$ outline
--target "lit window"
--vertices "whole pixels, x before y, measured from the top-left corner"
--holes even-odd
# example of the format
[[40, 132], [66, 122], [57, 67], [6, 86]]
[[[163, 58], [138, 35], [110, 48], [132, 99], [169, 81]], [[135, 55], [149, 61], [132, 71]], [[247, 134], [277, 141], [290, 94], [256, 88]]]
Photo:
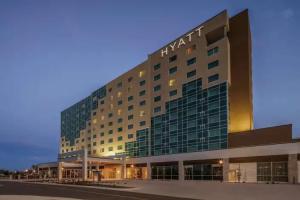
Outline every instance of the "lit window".
[[169, 86], [174, 86], [176, 81], [175, 79], [171, 79], [170, 81], [169, 79]]
[[104, 120], [106, 118], [103, 116], [101, 116], [101, 120]]
[[93, 124], [96, 124], [97, 123], [97, 119], [93, 119]]
[[113, 96], [111, 94], [110, 98], [111, 102], [113, 100]]
[[119, 99], [122, 95], [122, 92], [118, 92], [117, 95]]
[[191, 46], [192, 47], [187, 48], [186, 52], [188, 55], [191, 54], [195, 49], [196, 51], [196, 45], [195, 44]]
[[110, 104], [110, 109], [113, 109], [113, 104]]
[[139, 77], [143, 77], [145, 75], [145, 71], [144, 70], [139, 72]]
[[120, 115], [121, 115], [122, 110], [120, 109], [118, 109], [117, 114]]
[[123, 148], [122, 144], [121, 146], [120, 144], [117, 148], [118, 150], [122, 150]]
[[139, 113], [140, 117], [141, 117], [145, 115], [145, 111], [140, 111], [140, 115]]

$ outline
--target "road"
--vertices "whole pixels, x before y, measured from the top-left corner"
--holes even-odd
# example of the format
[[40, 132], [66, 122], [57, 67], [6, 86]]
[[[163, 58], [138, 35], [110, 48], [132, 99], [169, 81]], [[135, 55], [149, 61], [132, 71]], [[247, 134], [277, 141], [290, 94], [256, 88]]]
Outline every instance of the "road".
[[[131, 192], [117, 191], [106, 189], [87, 188], [77, 187], [73, 187], [61, 185], [48, 185], [44, 184], [24, 183], [20, 182], [0, 181], [0, 198], [2, 194], [3, 195], [23, 195], [38, 196], [57, 197], [72, 198], [76, 199], [93, 200], [99, 199], [104, 200], [189, 200], [187, 199], [170, 197], [154, 195], [135, 193]], [[17, 199], [22, 200], [22, 197]]]

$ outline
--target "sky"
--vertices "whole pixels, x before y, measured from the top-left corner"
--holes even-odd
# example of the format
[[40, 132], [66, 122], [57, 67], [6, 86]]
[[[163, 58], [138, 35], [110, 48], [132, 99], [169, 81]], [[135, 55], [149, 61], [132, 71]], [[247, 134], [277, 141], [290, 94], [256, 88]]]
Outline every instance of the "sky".
[[293, 123], [293, 137], [300, 137], [300, 64], [299, 60], [300, 32], [300, 1], [296, 0], [247, 0], [243, 1], [233, 0], [228, 1], [216, 0], [196, 0], [192, 1], [160, 0], [143, 1], [137, 0], [118, 1], [114, 0], [101, 1], [68, 0], [0, 0], [0, 168], [13, 169], [24, 169], [30, 167], [32, 164], [56, 160], [57, 156], [60, 132], [60, 112], [69, 106], [89, 95], [93, 91], [147, 59], [147, 55], [155, 51], [226, 8], [231, 16], [247, 8], [249, 9], [252, 37], [254, 120], [255, 128], [259, 128], [289, 123]]

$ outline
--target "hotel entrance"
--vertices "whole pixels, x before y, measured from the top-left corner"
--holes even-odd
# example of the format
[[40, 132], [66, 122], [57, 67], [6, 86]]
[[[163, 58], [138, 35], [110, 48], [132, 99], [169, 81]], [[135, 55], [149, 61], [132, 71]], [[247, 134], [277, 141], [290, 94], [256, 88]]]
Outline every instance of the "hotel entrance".
[[135, 164], [137, 165], [132, 164], [131, 165], [127, 165], [126, 168], [126, 174], [127, 179], [147, 179], [147, 165], [145, 164]]

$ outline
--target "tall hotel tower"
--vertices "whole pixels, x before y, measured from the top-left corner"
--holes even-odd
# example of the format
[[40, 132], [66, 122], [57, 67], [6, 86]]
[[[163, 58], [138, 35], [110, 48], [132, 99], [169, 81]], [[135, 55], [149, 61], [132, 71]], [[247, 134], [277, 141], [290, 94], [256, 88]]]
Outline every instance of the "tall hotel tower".
[[[67, 168], [70, 174], [81, 177], [85, 180], [96, 179], [137, 179], [214, 180], [255, 182], [260, 181], [276, 181], [281, 182], [294, 181], [298, 179], [298, 158], [299, 144], [292, 139], [292, 130], [291, 125], [284, 125], [260, 129], [253, 129], [252, 78], [251, 45], [251, 34], [249, 22], [248, 10], [245, 10], [230, 18], [227, 11], [223, 11], [215, 16], [177, 38], [149, 55], [147, 60], [98, 89], [79, 102], [61, 112], [61, 133], [60, 150], [58, 166], [58, 175], [61, 179], [68, 176]], [[261, 169], [270, 169], [270, 174], [264, 174]], [[281, 170], [278, 175], [271, 171], [276, 168]]]

